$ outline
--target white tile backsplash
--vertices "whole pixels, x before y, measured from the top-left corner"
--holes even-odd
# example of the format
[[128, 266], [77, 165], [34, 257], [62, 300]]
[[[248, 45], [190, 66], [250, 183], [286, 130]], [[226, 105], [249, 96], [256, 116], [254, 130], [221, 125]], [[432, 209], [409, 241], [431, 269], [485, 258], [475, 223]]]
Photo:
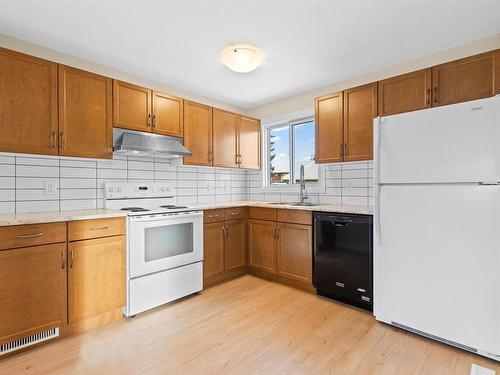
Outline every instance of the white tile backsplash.
[[[114, 160], [92, 160], [75, 158], [53, 157], [17, 154], [1, 154], [0, 159], [0, 213], [53, 211], [54, 210], [89, 209], [104, 208], [104, 182], [109, 181], [117, 182], [138, 181], [155, 181], [170, 182], [174, 193], [177, 197], [177, 204], [189, 205], [201, 203], [209, 203], [248, 199], [248, 171], [217, 168], [182, 166], [175, 162], [162, 159], [127, 157], [116, 155]], [[46, 191], [47, 184], [51, 184], [55, 190], [51, 193]]]

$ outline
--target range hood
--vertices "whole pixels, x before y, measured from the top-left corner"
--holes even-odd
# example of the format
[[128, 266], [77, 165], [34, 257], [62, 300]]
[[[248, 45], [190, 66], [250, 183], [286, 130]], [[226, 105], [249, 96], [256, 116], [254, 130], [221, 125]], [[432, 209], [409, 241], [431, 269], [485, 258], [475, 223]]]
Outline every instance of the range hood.
[[181, 138], [166, 136], [142, 132], [126, 130], [117, 128], [113, 128], [113, 153], [121, 155], [152, 157], [169, 159], [192, 156], [191, 152], [183, 146]]

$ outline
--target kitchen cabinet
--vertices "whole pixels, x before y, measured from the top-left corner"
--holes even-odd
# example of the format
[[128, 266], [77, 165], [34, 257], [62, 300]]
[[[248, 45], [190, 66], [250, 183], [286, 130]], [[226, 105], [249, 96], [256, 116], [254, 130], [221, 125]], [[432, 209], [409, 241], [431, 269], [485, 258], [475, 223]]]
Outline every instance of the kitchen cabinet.
[[494, 56], [494, 74], [495, 80], [494, 84], [495, 88], [495, 95], [500, 93], [500, 49], [495, 51]]
[[0, 47], [0, 108], [1, 112], [0, 121], [0, 151], [38, 154], [57, 155], [58, 151], [57, 141], [58, 127], [57, 67], [56, 63], [8, 50]]
[[494, 55], [492, 52], [485, 53], [465, 58], [432, 67], [432, 77], [433, 95], [432, 106], [439, 106], [489, 97], [494, 95], [494, 81], [493, 77]]
[[381, 116], [413, 111], [432, 107], [431, 101], [432, 97], [431, 91], [432, 71], [431, 67], [421, 70], [389, 78], [378, 82], [378, 115]]
[[139, 86], [115, 80], [113, 82], [113, 102], [114, 118], [113, 125], [117, 127], [133, 130], [148, 132], [171, 136], [182, 137], [183, 133], [183, 99]]
[[224, 242], [225, 252], [225, 272], [229, 277], [241, 274], [246, 272], [247, 262], [247, 256], [246, 252], [247, 242], [247, 224], [245, 219], [226, 221], [224, 225], [225, 229], [225, 238]]
[[184, 100], [184, 146], [193, 153], [192, 157], [184, 157], [184, 164], [193, 165], [212, 166], [213, 162], [212, 135], [212, 107], [190, 101]]
[[133, 130], [144, 131], [149, 132], [152, 125], [151, 113], [152, 93], [150, 89], [120, 81], [113, 80], [113, 125], [117, 127]]
[[377, 116], [377, 82], [343, 91], [343, 142], [343, 160], [348, 161], [369, 160], [373, 159], [373, 118]]
[[209, 285], [212, 283], [217, 281], [224, 276], [224, 262], [225, 258], [224, 251], [224, 221], [215, 223], [204, 224], [204, 251], [203, 274], [204, 285]]
[[251, 169], [260, 169], [260, 161], [261, 149], [260, 145], [261, 141], [261, 127], [260, 120], [240, 115], [238, 129], [238, 143], [239, 165], [240, 168]]
[[59, 155], [99, 158], [112, 158], [112, 79], [59, 64]]
[[68, 260], [68, 323], [72, 324], [108, 311], [119, 309], [125, 305], [125, 236], [117, 236], [107, 237], [70, 242], [68, 248], [69, 255]]
[[239, 115], [234, 113], [222, 110], [217, 108], [213, 108], [213, 165], [219, 167], [238, 167], [239, 159], [237, 161], [238, 149], [238, 137]]
[[250, 207], [249, 216], [249, 268], [254, 275], [263, 277], [313, 292], [312, 281], [312, 216], [310, 211], [287, 209], [275, 209], [255, 207]]
[[278, 275], [310, 284], [312, 284], [312, 229], [311, 225], [307, 225], [286, 223], [280, 223], [278, 229], [277, 240], [277, 269]]
[[276, 236], [277, 231], [276, 222], [266, 221], [264, 220], [250, 219], [248, 224], [249, 226], [249, 267], [269, 273], [274, 274], [276, 273], [276, 253], [277, 249]]
[[315, 112], [316, 134], [316, 163], [324, 163], [341, 162], [343, 159], [343, 96], [342, 92], [336, 93], [320, 97], [315, 99]]
[[204, 286], [210, 286], [245, 273], [247, 266], [247, 236], [246, 207], [236, 207], [234, 208], [205, 210], [204, 215], [204, 262], [203, 266], [204, 276]]
[[64, 325], [66, 320], [66, 242], [14, 249], [0, 250], [0, 304], [1, 308], [0, 331], [0, 344], [2, 344]]

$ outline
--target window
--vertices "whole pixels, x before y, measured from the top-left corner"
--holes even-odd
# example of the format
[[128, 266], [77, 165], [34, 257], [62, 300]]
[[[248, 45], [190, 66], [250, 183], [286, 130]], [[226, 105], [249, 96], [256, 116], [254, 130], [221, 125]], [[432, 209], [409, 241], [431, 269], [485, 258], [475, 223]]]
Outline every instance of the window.
[[279, 125], [268, 128], [267, 136], [268, 152], [268, 185], [287, 185], [298, 182], [300, 177], [300, 166], [304, 164], [305, 180], [308, 182], [318, 182], [318, 167], [315, 163], [315, 126], [314, 121], [308, 119], [284, 125]]

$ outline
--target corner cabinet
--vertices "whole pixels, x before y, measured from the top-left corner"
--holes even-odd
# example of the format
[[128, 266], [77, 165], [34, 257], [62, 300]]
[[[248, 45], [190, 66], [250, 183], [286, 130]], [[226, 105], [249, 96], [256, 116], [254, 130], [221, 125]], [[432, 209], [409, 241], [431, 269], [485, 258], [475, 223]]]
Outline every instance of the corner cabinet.
[[244, 116], [239, 116], [238, 135], [238, 153], [239, 167], [247, 169], [260, 169], [261, 143], [261, 125], [260, 120]]
[[112, 158], [112, 79], [63, 65], [59, 65], [59, 154], [66, 156], [101, 158]]
[[58, 135], [58, 129], [57, 64], [49, 61], [0, 48], [0, 131], [1, 135], [0, 144], [0, 151], [38, 154], [57, 155], [58, 151], [57, 139]]
[[495, 95], [500, 94], [500, 49], [494, 52], [494, 75], [495, 79], [494, 83], [495, 91]]
[[316, 146], [316, 163], [326, 163], [339, 162], [343, 161], [343, 97], [342, 92], [336, 93], [320, 97], [315, 99]]

